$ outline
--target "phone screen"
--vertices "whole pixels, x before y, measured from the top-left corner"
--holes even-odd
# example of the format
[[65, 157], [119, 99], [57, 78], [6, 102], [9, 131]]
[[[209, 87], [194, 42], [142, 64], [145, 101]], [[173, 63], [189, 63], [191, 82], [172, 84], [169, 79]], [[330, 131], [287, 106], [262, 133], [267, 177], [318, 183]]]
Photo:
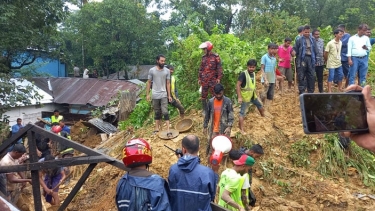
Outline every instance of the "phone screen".
[[304, 94], [300, 95], [300, 102], [304, 129], [305, 133], [326, 133], [344, 131], [366, 131], [368, 128], [366, 117], [366, 109], [362, 93], [330, 93], [316, 94], [310, 93], [312, 94]]

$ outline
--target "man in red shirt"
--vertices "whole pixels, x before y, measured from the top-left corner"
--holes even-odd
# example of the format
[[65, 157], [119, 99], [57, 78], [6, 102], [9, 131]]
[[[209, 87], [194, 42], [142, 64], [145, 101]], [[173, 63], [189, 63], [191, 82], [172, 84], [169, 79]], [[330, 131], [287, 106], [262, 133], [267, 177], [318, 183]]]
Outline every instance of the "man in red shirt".
[[223, 75], [223, 71], [220, 58], [218, 54], [212, 52], [213, 46], [214, 45], [210, 42], [208, 41], [203, 43], [198, 47], [203, 50], [204, 54], [202, 58], [201, 64], [199, 69], [198, 84], [202, 86], [201, 97], [203, 113], [205, 115], [207, 108], [207, 101], [208, 91], [210, 91], [212, 96], [213, 94], [213, 87], [217, 84], [219, 84], [221, 79]]

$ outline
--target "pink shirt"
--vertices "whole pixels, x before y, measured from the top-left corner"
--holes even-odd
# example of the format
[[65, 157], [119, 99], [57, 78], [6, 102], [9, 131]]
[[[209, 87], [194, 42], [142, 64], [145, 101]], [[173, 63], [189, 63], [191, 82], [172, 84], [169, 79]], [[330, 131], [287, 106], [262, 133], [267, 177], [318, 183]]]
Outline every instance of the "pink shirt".
[[283, 46], [284, 45], [280, 45], [278, 49], [278, 55], [280, 59], [283, 59], [283, 61], [280, 61], [278, 65], [281, 67], [288, 68], [292, 67], [291, 66], [291, 56], [292, 48], [290, 45], [286, 51]]

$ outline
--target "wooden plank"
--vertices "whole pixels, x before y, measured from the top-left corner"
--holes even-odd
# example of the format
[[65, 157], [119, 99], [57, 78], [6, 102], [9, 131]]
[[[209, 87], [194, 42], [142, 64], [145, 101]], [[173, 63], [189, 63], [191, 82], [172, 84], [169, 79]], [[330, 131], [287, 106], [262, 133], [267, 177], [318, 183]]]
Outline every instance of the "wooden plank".
[[7, 139], [3, 141], [1, 145], [0, 146], [0, 154], [4, 153], [9, 147], [10, 146], [17, 142], [19, 139], [25, 135], [26, 135], [27, 131], [33, 128], [33, 125], [31, 124], [29, 124], [19, 130], [19, 132]]
[[63, 203], [58, 210], [59, 211], [64, 211], [82, 186], [89, 176], [97, 164], [95, 162], [94, 164], [90, 164], [86, 170], [82, 175], [81, 177], [76, 184], [67, 197], [64, 201]]
[[[54, 141], [56, 141], [66, 146], [74, 149], [91, 156], [102, 155], [108, 157], [108, 159], [114, 159], [104, 154], [98, 152], [90, 148], [78, 143], [55, 134], [49, 131], [47, 131], [43, 129], [36, 126], [35, 126], [31, 129], [35, 132], [42, 135], [42, 136], [47, 137]], [[126, 171], [130, 170], [129, 169], [125, 167], [123, 163], [120, 161], [116, 159], [113, 160], [113, 161], [109, 163], [109, 164], [117, 167]]]
[[212, 202], [211, 203], [211, 207], [212, 211], [230, 211], [230, 210], [223, 207], [219, 205]]
[[114, 161], [116, 159], [107, 159], [109, 158], [102, 155], [98, 155], [100, 156], [88, 156], [76, 157], [59, 159], [41, 162], [28, 163], [24, 164], [17, 165], [11, 166], [0, 166], [0, 173], [18, 172], [22, 171], [39, 170], [46, 169], [50, 169], [59, 167], [72, 166], [86, 164], [105, 162], [110, 163]]
[[[39, 173], [39, 171], [37, 170], [33, 170], [31, 171], [32, 181], [32, 187], [34, 202], [34, 206], [35, 210], [42, 210], [42, 205], [40, 188]], [[28, 132], [27, 130], [28, 140], [32, 140], [33, 141], [29, 141], [29, 149], [30, 161], [33, 162], [37, 162], [38, 160], [37, 149], [35, 139], [35, 132], [34, 132], [30, 130]]]

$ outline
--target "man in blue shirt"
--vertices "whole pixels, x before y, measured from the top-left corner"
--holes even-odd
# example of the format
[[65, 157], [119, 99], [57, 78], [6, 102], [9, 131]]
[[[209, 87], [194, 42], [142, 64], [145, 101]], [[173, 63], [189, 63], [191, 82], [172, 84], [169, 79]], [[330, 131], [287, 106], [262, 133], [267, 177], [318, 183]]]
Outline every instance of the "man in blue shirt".
[[[340, 24], [337, 28], [345, 32], [342, 38], [341, 39], [342, 44], [341, 53], [341, 60], [344, 77], [346, 82], [345, 83], [345, 88], [347, 87], [349, 83], [348, 76], [350, 65], [349, 67], [347, 54], [348, 48], [348, 42], [351, 35], [345, 31], [345, 27], [346, 28], [344, 24]], [[335, 76], [334, 81], [336, 85], [338, 81], [336, 74]]]
[[370, 28], [368, 28], [366, 34], [366, 36], [368, 36], [370, 40], [370, 44], [371, 46], [375, 44], [375, 38], [371, 38], [372, 33]]
[[[22, 120], [21, 118], [17, 118], [17, 124], [13, 125], [12, 128], [12, 136], [16, 134], [20, 129], [24, 127], [22, 124]], [[20, 138], [17, 142], [17, 144], [22, 144], [23, 142], [22, 143], [22, 138]]]
[[65, 131], [66, 132], [70, 135], [71, 132], [70, 127], [66, 126], [64, 120], [60, 120], [59, 123], [60, 128], [61, 126], [61, 131]]
[[368, 59], [367, 54], [371, 49], [369, 37], [366, 36], [367, 29], [369, 28], [367, 24], [363, 24], [359, 25], [357, 34], [349, 38], [348, 45], [348, 50], [347, 55], [348, 59], [348, 63], [350, 66], [349, 74], [348, 75], [349, 81], [349, 85], [355, 84], [355, 78], [358, 71], [359, 77], [359, 84], [357, 85], [363, 86], [366, 84], [366, 80], [368, 68]]
[[[298, 84], [299, 94], [305, 93], [305, 86], [310, 94], [314, 92], [315, 84], [315, 75], [316, 55], [317, 49], [315, 40], [310, 33], [310, 26], [306, 25], [303, 31], [303, 36], [298, 39], [293, 49], [296, 53], [297, 58], [296, 59], [297, 74], [298, 80]], [[307, 81], [307, 86], [305, 85]]]

